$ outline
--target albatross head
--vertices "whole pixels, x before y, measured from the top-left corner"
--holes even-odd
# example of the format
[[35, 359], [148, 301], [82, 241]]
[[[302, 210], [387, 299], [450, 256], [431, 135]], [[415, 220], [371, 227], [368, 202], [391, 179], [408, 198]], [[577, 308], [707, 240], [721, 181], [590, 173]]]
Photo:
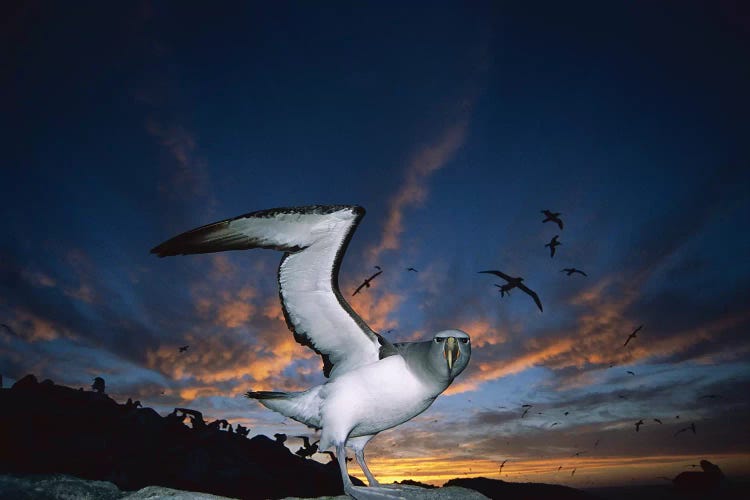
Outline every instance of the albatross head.
[[431, 361], [434, 369], [452, 379], [459, 375], [465, 368], [468, 364], [471, 353], [470, 336], [461, 330], [445, 330], [435, 334], [431, 348]]

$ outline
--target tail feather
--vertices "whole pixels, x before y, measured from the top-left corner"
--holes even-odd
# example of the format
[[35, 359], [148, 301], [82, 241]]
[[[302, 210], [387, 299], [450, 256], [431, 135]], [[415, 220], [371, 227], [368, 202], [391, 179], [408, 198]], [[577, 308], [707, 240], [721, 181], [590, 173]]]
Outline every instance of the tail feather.
[[284, 392], [272, 391], [249, 391], [244, 395], [248, 398], [261, 400], [268, 399], [282, 399], [288, 397], [289, 393]]
[[244, 395], [251, 399], [255, 399], [268, 408], [279, 413], [311, 427], [320, 428], [321, 424], [320, 406], [321, 402], [319, 396], [320, 386], [301, 392], [256, 391], [249, 391]]

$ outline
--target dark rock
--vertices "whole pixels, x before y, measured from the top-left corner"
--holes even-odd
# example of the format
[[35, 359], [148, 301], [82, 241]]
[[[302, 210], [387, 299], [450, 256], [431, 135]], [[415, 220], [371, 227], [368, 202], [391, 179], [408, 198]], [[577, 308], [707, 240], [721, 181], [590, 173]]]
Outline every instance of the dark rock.
[[481, 477], [475, 478], [459, 478], [450, 480], [442, 486], [458, 486], [475, 490], [492, 499], [504, 499], [515, 498], [527, 500], [547, 499], [564, 500], [594, 500], [598, 497], [580, 490], [560, 485], [536, 483], [513, 483]]

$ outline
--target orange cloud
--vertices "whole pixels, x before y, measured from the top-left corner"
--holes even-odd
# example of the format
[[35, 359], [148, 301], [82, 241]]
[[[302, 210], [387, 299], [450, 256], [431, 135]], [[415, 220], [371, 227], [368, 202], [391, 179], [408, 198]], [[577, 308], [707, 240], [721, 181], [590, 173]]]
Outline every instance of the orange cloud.
[[8, 321], [9, 325], [18, 336], [30, 342], [45, 341], [50, 341], [60, 337], [77, 338], [74, 334], [68, 330], [63, 328], [51, 321], [28, 312], [22, 308], [18, 308], [13, 311], [14, 316], [12, 320]]

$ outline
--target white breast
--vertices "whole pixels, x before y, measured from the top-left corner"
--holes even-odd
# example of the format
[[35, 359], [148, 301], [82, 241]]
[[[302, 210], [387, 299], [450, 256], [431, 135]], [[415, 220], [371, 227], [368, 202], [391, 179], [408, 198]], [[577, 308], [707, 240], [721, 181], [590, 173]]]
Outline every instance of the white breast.
[[402, 356], [391, 356], [377, 362], [347, 373], [329, 382], [324, 389], [323, 426], [335, 435], [355, 437], [374, 434], [407, 421], [427, 409], [437, 396], [434, 391], [423, 384], [414, 374], [409, 371]]

